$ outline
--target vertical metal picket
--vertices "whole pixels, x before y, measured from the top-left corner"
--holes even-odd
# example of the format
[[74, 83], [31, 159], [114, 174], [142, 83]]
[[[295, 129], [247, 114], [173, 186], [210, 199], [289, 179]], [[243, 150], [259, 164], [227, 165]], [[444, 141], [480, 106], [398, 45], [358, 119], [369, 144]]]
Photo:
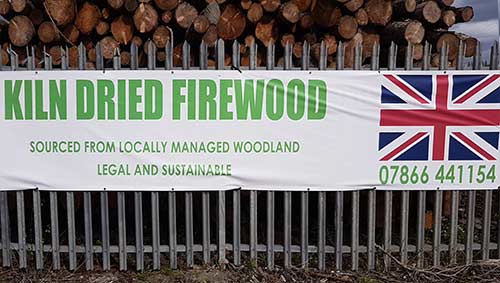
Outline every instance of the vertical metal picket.
[[359, 258], [359, 198], [360, 196], [359, 191], [352, 191], [352, 205], [351, 209], [352, 213], [351, 218], [351, 268], [354, 272], [358, 270]]
[[18, 233], [18, 242], [19, 250], [18, 248], [19, 260], [19, 269], [23, 269], [27, 268], [27, 258], [26, 235], [26, 231], [25, 210], [24, 191], [17, 191], [16, 194], [17, 223]]
[[36, 270], [42, 270], [44, 266], [43, 261], [43, 248], [42, 225], [41, 209], [40, 190], [36, 189], [32, 191], [33, 203], [34, 222], [35, 244], [35, 250]]
[[[392, 221], [393, 191], [385, 191], [384, 194], [384, 248], [385, 252], [384, 257], [384, 267], [386, 271], [390, 269], [391, 265], [391, 259], [389, 255], [393, 252], [391, 248], [392, 244]], [[396, 67], [396, 62], [397, 46], [392, 41], [389, 49], [388, 60], [388, 70], [394, 70]]]
[[144, 268], [144, 253], [143, 230], [143, 221], [142, 198], [142, 192], [134, 192], [134, 200], [135, 234], [136, 259], [136, 270], [141, 272]]
[[301, 192], [301, 268], [308, 268], [309, 256], [309, 250], [308, 252], [309, 244], [309, 234], [308, 236], [309, 230], [309, 192]]
[[[318, 194], [318, 256], [318, 269], [323, 272], [326, 268], [326, 254], [325, 250], [326, 242], [326, 192], [320, 191]], [[325, 71], [327, 67], [327, 59], [328, 51], [326, 45], [322, 40], [320, 48], [320, 57], [319, 70]]]
[[[225, 191], [220, 189], [218, 192], [218, 222], [217, 220], [218, 228], [218, 260], [219, 264], [224, 264], [226, 260], [226, 207], [225, 209], [226, 204]], [[225, 49], [224, 40], [218, 39], [216, 46], [216, 64], [217, 70], [224, 70], [225, 66]]]
[[490, 254], [490, 245], [491, 219], [492, 197], [492, 191], [487, 189], [484, 193], [484, 205], [483, 210], [482, 233], [482, 239], [481, 250], [482, 260], [486, 260], [490, 258], [489, 252]]
[[119, 267], [121, 271], [127, 270], [127, 250], [126, 221], [125, 192], [117, 192], [117, 197], [118, 219], [118, 225], [119, 247]]
[[292, 258], [291, 245], [292, 237], [291, 232], [292, 218], [291, 214], [292, 206], [292, 191], [285, 191], [284, 194], [284, 268], [290, 268], [292, 263]]
[[458, 232], [458, 224], [459, 202], [459, 191], [452, 191], [451, 202], [452, 200], [451, 207], [450, 232], [449, 254], [450, 260], [450, 264], [456, 264], [457, 260], [457, 252], [458, 236], [457, 238]]
[[442, 214], [442, 206], [443, 192], [439, 190], [435, 191], [434, 208], [434, 218], [433, 241], [433, 266], [435, 267], [440, 265], [441, 257], [441, 246]]
[[93, 235], [92, 214], [91, 193], [89, 192], [83, 192], [84, 208], [84, 219], [85, 241], [85, 262], [86, 270], [93, 270]]
[[468, 195], [467, 218], [466, 245], [465, 243], [466, 255], [466, 264], [468, 265], [472, 264], [473, 258], [474, 235], [475, 213], [476, 191], [470, 190]]
[[334, 213], [335, 225], [335, 270], [342, 270], [343, 260], [343, 212], [344, 196], [344, 192], [340, 191], [336, 191], [336, 200]]
[[168, 196], [169, 218], [169, 250], [170, 268], [175, 269], [177, 268], [177, 240], [176, 217], [176, 193], [173, 191], [168, 192]]
[[51, 229], [51, 237], [52, 259], [53, 270], [58, 270], [61, 268], [60, 261], [60, 247], [59, 234], [58, 207], [57, 192], [50, 192], [50, 207]]
[[[125, 196], [125, 192], [117, 192], [117, 204], [118, 226], [118, 242], [119, 264], [120, 271], [127, 270], [127, 246], [126, 231]], [[113, 70], [121, 70], [121, 58], [120, 51], [117, 47], [114, 52], [113, 61]], [[133, 48], [134, 44], [132, 44], [130, 49], [134, 49]], [[135, 56], [131, 56], [131, 59]]]
[[[240, 189], [238, 189], [233, 191], [233, 253], [233, 263], [238, 267], [241, 263], [241, 210]], [[240, 51], [240, 46], [239, 41], [235, 40], [232, 46], [232, 65], [239, 70], [241, 66], [240, 65], [240, 60], [241, 56]]]
[[376, 191], [371, 189], [368, 193], [368, 237], [367, 248], [368, 266], [368, 270], [374, 270], [376, 266], [375, 240], [376, 234]]
[[[275, 234], [275, 226], [274, 222], [275, 218], [275, 195], [274, 191], [269, 191], [265, 194], [267, 194], [267, 229], [267, 244], [266, 248], [267, 256], [267, 266], [270, 270], [274, 268], [274, 256]], [[267, 70], [274, 70], [275, 54], [275, 46], [274, 42], [270, 42], [267, 47], [267, 64], [266, 66]], [[285, 47], [285, 62], [290, 57], [289, 48], [290, 44], [287, 41], [287, 45]]]
[[210, 193], [208, 192], [202, 192], [202, 221], [203, 237], [202, 241], [203, 241], [202, 245], [203, 251], [203, 261], [206, 265], [210, 263]]
[[418, 193], [418, 197], [417, 220], [417, 241], [416, 245], [417, 261], [417, 268], [424, 268], [425, 252], [425, 223], [426, 195], [426, 191], [420, 190]]
[[7, 191], [0, 191], [0, 216], [2, 248], [2, 267], [11, 267], [10, 238], [10, 231], [9, 214], [9, 210], [7, 196]]
[[[258, 239], [257, 234], [257, 218], [258, 214], [257, 209], [257, 204], [258, 198], [257, 191], [252, 190], [250, 193], [250, 260], [256, 263], [257, 257], [257, 243]], [[254, 40], [251, 44], [249, 52], [250, 54], [249, 70], [256, 70], [257, 66], [257, 52], [258, 48], [257, 44]]]
[[109, 215], [109, 211], [108, 192], [104, 191], [100, 192], [101, 224], [101, 234], [102, 256], [102, 266], [103, 270], [111, 270], [110, 253], [110, 248]]
[[[157, 270], [160, 269], [160, 256], [161, 258], [160, 249], [160, 229], [159, 196], [159, 192], [151, 192], [151, 208], [152, 244], [152, 250], [153, 266], [153, 270]], [[148, 51], [147, 59], [148, 65], [147, 63], [148, 70], [156, 70], [156, 45], [151, 42], [147, 45]], [[167, 46], [171, 45], [169, 41], [166, 45]], [[170, 57], [168, 56], [171, 55], [166, 53], [166, 57]]]
[[[368, 266], [368, 270], [375, 270], [376, 266], [376, 251], [375, 247], [376, 235], [376, 198], [377, 194], [375, 189], [368, 191], [368, 231], [367, 248]], [[373, 71], [380, 69], [380, 45], [376, 42], [372, 47], [372, 51], [371, 64], [370, 69]]]
[[76, 268], [76, 243], [75, 222], [74, 199], [74, 192], [66, 192], [67, 219], [68, 239], [68, 250], [69, 270], [74, 271]]

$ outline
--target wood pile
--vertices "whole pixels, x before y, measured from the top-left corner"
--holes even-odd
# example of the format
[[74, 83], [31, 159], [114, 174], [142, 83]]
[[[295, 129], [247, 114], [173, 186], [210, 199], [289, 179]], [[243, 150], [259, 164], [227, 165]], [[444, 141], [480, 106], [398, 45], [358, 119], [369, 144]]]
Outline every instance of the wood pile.
[[[352, 67], [354, 50], [360, 43], [363, 48], [363, 59], [366, 64], [369, 60], [373, 44], [378, 43], [382, 46], [382, 55], [392, 41], [401, 46], [412, 44], [416, 65], [423, 58], [423, 42], [427, 41], [434, 47], [432, 64], [436, 65], [439, 60], [438, 52], [443, 44], [448, 44], [450, 65], [454, 65], [457, 59], [459, 43], [462, 39], [466, 44], [465, 56], [474, 56], [477, 40], [473, 37], [448, 31], [454, 24], [470, 21], [474, 15], [473, 7], [453, 7], [454, 0], [196, 0], [97, 0], [93, 1], [77, 0], [0, 0], [0, 36], [2, 60], [4, 64], [8, 63], [8, 51], [9, 45], [17, 53], [21, 64], [26, 60], [26, 46], [35, 46], [37, 63], [41, 61], [43, 46], [52, 55], [54, 64], [60, 64], [61, 46], [68, 46], [70, 67], [78, 67], [77, 45], [81, 42], [86, 46], [89, 69], [95, 66], [97, 41], [101, 43], [104, 58], [109, 60], [113, 56], [115, 48], [119, 47], [124, 57], [123, 63], [128, 64], [130, 60], [130, 45], [134, 42], [139, 48], [139, 64], [146, 65], [147, 42], [151, 39], [157, 48], [157, 62], [165, 61], [165, 46], [174, 36], [174, 66], [182, 65], [182, 43], [186, 40], [191, 43], [192, 64], [198, 64], [198, 47], [202, 40], [210, 47], [214, 46], [217, 39], [226, 40], [227, 55], [226, 64], [231, 65], [230, 51], [232, 40], [238, 40], [241, 44], [241, 65], [249, 65], [249, 48], [253, 41], [259, 45], [257, 65], [265, 65], [265, 51], [270, 42], [276, 43], [276, 64], [282, 64], [286, 43], [291, 43], [295, 64], [299, 64], [303, 49], [303, 42], [307, 41], [311, 49], [311, 65], [317, 65], [322, 41], [326, 42], [329, 67], [335, 67], [338, 43], [342, 41], [345, 46], [345, 67]], [[209, 66], [214, 64], [214, 50], [209, 47]]]

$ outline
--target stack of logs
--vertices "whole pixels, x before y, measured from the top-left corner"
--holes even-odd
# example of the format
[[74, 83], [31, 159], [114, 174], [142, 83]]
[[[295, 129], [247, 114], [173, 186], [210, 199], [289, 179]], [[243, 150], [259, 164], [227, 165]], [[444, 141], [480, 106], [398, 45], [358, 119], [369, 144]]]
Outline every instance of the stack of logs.
[[[234, 39], [241, 43], [241, 66], [249, 65], [249, 46], [254, 42], [259, 44], [257, 65], [265, 65], [265, 48], [271, 41], [276, 44], [277, 65], [283, 64], [283, 48], [289, 42], [293, 47], [293, 56], [298, 63], [302, 55], [303, 42], [307, 41], [311, 47], [311, 65], [317, 65], [321, 41], [326, 42], [329, 67], [335, 67], [335, 56], [339, 41], [345, 42], [345, 67], [353, 66], [353, 55], [356, 45], [363, 44], [362, 56], [365, 63], [371, 57], [373, 43], [380, 43], [384, 52], [392, 41], [399, 45], [413, 45], [414, 59], [417, 65], [423, 57], [423, 42], [428, 41], [433, 47], [432, 65], [437, 65], [439, 60], [438, 51], [444, 43], [448, 44], [450, 65], [456, 64], [460, 39], [466, 43], [465, 57], [474, 56], [477, 40], [469, 36], [448, 31], [453, 24], [471, 21], [474, 13], [472, 7], [453, 7], [454, 0], [195, 0], [97, 0], [93, 1], [71, 0], [0, 0], [0, 39], [3, 64], [9, 64], [7, 54], [9, 46], [18, 54], [20, 64], [26, 59], [27, 46], [34, 46], [36, 50], [36, 61], [40, 62], [44, 45], [53, 59], [54, 64], [60, 64], [62, 46], [69, 46], [69, 62], [71, 67], [78, 67], [78, 45], [81, 41], [87, 49], [88, 68], [94, 68], [96, 57], [95, 43], [101, 42], [103, 58], [111, 59], [116, 48], [120, 48], [124, 66], [130, 63], [130, 45], [134, 42], [139, 48], [139, 63], [145, 65], [148, 39], [157, 46], [157, 62], [165, 61], [165, 47], [174, 35], [174, 66], [182, 65], [182, 43], [185, 39], [192, 44], [192, 64], [197, 64], [198, 45], [203, 41], [212, 48], [218, 38], [228, 41], [227, 48]], [[225, 63], [231, 65], [229, 54]], [[214, 60], [209, 60], [209, 66], [214, 64]], [[213, 59], [213, 49], [209, 48], [210, 52]]]

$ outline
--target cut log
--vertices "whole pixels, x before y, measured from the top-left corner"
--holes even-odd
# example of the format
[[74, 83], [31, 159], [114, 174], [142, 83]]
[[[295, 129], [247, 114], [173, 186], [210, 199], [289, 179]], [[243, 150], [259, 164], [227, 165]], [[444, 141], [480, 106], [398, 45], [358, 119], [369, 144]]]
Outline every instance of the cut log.
[[101, 14], [102, 18], [106, 20], [109, 19], [109, 18], [111, 14], [110, 10], [107, 8], [103, 8], [101, 12]]
[[67, 26], [66, 26], [63, 32], [64, 36], [68, 39], [70, 43], [75, 44], [77, 44], [79, 39], [80, 34], [79, 30], [73, 25], [71, 24]]
[[252, 4], [253, 4], [251, 0], [241, 0], [240, 2], [240, 6], [241, 6], [243, 10], [249, 10]]
[[294, 3], [290, 1], [291, 2], [287, 2], [281, 6], [280, 13], [281, 17], [290, 23], [295, 23], [299, 21], [300, 17], [300, 13], [299, 9]]
[[124, 8], [129, 12], [132, 12], [136, 10], [138, 6], [138, 4], [137, 0], [125, 0], [124, 4]]
[[336, 37], [333, 35], [327, 34], [323, 36], [322, 41], [325, 42], [325, 45], [327, 49], [327, 53], [328, 55], [332, 55], [336, 53], [338, 45]]
[[302, 42], [298, 42], [293, 46], [292, 53], [295, 58], [302, 58], [303, 50], [303, 44]]
[[23, 15], [18, 15], [11, 19], [8, 28], [8, 33], [10, 41], [13, 45], [20, 47], [26, 46], [32, 39], [35, 34], [35, 30], [33, 25], [29, 18]]
[[454, 11], [450, 10], [444, 10], [442, 13], [439, 23], [440, 26], [444, 28], [448, 28], [452, 26], [456, 23], [456, 16]]
[[62, 55], [61, 46], [52, 46], [48, 51], [48, 52], [50, 55], [51, 56], [53, 65], [60, 65], [61, 63]]
[[299, 24], [302, 29], [307, 30], [312, 28], [314, 24], [314, 20], [311, 14], [303, 14], [300, 19], [300, 20]]
[[316, 24], [322, 27], [331, 27], [338, 24], [342, 15], [341, 9], [333, 2], [329, 0], [317, 0], [316, 5], [313, 6], [312, 13], [313, 18]]
[[64, 26], [70, 23], [74, 20], [75, 16], [76, 6], [76, 1], [72, 0], [45, 0], [44, 4], [48, 13], [58, 26]]
[[455, 34], [459, 39], [460, 40], [464, 41], [464, 52], [466, 57], [471, 57], [475, 55], [478, 42], [479, 41], [475, 38], [465, 34], [461, 33], [455, 33]]
[[178, 0], [154, 0], [154, 2], [158, 8], [165, 11], [169, 11], [174, 9], [178, 6], [180, 1]]
[[408, 43], [413, 44], [417, 44], [421, 43], [425, 35], [425, 29], [419, 21], [413, 20], [403, 21], [391, 22], [385, 29], [383, 33], [384, 39], [387, 42], [393, 41], [399, 45], [407, 45]]
[[275, 42], [278, 36], [278, 27], [274, 19], [264, 19], [257, 23], [255, 30], [255, 36], [263, 45], [267, 47], [268, 46], [270, 42]]
[[102, 38], [100, 42], [102, 52], [102, 56], [106, 59], [112, 59], [114, 55], [115, 50], [119, 47], [119, 42], [114, 39], [113, 37], [109, 36]]
[[164, 26], [159, 26], [155, 31], [153, 35], [152, 39], [158, 49], [162, 49], [165, 48], [165, 47], [170, 40], [170, 31]]
[[273, 12], [277, 11], [281, 4], [281, 0], [260, 0], [260, 2], [264, 10], [268, 12]]
[[281, 36], [281, 38], [280, 43], [282, 47], [286, 47], [286, 44], [289, 43], [291, 47], [292, 46], [295, 44], [295, 36], [292, 34], [288, 33]]
[[186, 2], [182, 2], [176, 9], [175, 12], [175, 17], [178, 24], [181, 28], [186, 29], [191, 26], [194, 21], [198, 15], [198, 12], [196, 8], [190, 4]]
[[27, 2], [26, 0], [10, 0], [11, 4], [11, 7], [14, 12], [19, 13], [24, 12], [22, 11], [26, 8]]
[[312, 0], [292, 0], [292, 1], [298, 8], [300, 12], [304, 12], [308, 10], [311, 6], [312, 2]]
[[401, 18], [408, 15], [416, 10], [417, 2], [416, 0], [393, 0], [392, 2], [393, 14], [395, 18]]
[[95, 48], [92, 48], [87, 51], [87, 60], [92, 62], [96, 62], [97, 60], [97, 52]]
[[78, 68], [79, 66], [79, 56], [78, 47], [74, 46], [68, 49], [68, 62], [70, 67], [73, 68]]
[[432, 1], [427, 1], [421, 3], [417, 5], [415, 12], [415, 16], [422, 22], [427, 22], [433, 24], [437, 22], [438, 22], [441, 17], [441, 10], [436, 2]]
[[124, 0], [107, 0], [108, 5], [112, 8], [116, 10], [121, 9], [124, 4]]
[[193, 26], [194, 30], [199, 33], [204, 34], [207, 30], [210, 25], [210, 23], [207, 17], [203, 15], [199, 15], [194, 21]]
[[457, 58], [459, 46], [459, 37], [452, 32], [442, 31], [433, 31], [427, 33], [427, 38], [430, 43], [435, 47], [435, 51], [439, 53], [443, 45], [447, 43], [448, 49], [448, 56], [449, 60], [454, 60]]
[[158, 15], [155, 9], [151, 5], [147, 4], [140, 4], [136, 10], [133, 17], [134, 23], [137, 30], [141, 33], [146, 33], [150, 32], [155, 29], [158, 24]]
[[209, 27], [203, 36], [202, 39], [207, 45], [209, 47], [214, 47], [218, 37], [217, 27], [214, 25], [210, 25]]
[[453, 9], [456, 15], [456, 22], [458, 23], [467, 22], [471, 21], [474, 16], [474, 11], [472, 7], [468, 6], [460, 8], [454, 9]]
[[131, 53], [127, 51], [122, 51], [120, 54], [121, 64], [124, 66], [130, 66], [131, 58]]
[[358, 25], [356, 20], [353, 16], [347, 15], [341, 17], [338, 27], [338, 32], [341, 37], [345, 39], [349, 39], [353, 38], [355, 34], [356, 34], [358, 29]]
[[0, 51], [2, 55], [2, 57], [1, 55], [2, 60], [1, 62], [4, 66], [9, 64], [9, 57], [7, 51], [3, 49], [0, 50]]
[[234, 5], [230, 4], [225, 7], [223, 12], [217, 25], [217, 32], [219, 37], [225, 40], [233, 40], [240, 36], [243, 32], [246, 25], [246, 21], [244, 13]]
[[363, 36], [361, 33], [357, 33], [353, 38], [345, 43], [345, 50], [344, 67], [349, 68], [353, 68], [354, 64], [354, 58], [355, 54], [356, 46], [363, 43]]
[[78, 12], [75, 22], [75, 26], [79, 29], [82, 34], [88, 34], [92, 32], [99, 22], [101, 17], [101, 13], [99, 7], [89, 2], [85, 2], [81, 8]]
[[380, 25], [384, 26], [388, 24], [392, 16], [392, 2], [389, 0], [368, 0], [365, 4], [365, 9], [368, 14], [370, 22], [376, 25]]
[[216, 25], [219, 21], [221, 13], [219, 6], [216, 2], [213, 2], [206, 6], [204, 10], [200, 13], [203, 15], [207, 17], [210, 23]]
[[7, 0], [0, 0], [0, 15], [7, 15], [11, 8], [10, 2]]
[[103, 21], [100, 21], [96, 27], [96, 33], [101, 36], [105, 35], [109, 32], [110, 26], [107, 22]]
[[363, 61], [373, 56], [373, 46], [377, 44], [379, 45], [380, 43], [380, 35], [374, 30], [365, 30], [361, 32], [362, 38], [363, 36], [362, 43], [362, 55]]
[[424, 46], [421, 44], [417, 44], [413, 46], [413, 58], [415, 61], [419, 61], [423, 59], [424, 51]]
[[363, 6], [364, 2], [363, 0], [351, 0], [349, 1], [344, 3], [345, 8], [352, 12], [355, 12]]
[[173, 16], [172, 12], [170, 11], [164, 11], [161, 16], [161, 18], [163, 22], [163, 23], [168, 24], [172, 20]]
[[141, 37], [137, 36], [134, 36], [131, 41], [131, 44], [135, 44], [137, 47], [141, 47], [143, 44], [143, 39], [142, 41]]
[[121, 15], [112, 22], [111, 27], [111, 31], [114, 38], [116, 40], [121, 44], [126, 45], [130, 44], [129, 43], [132, 39], [133, 38], [134, 26], [133, 20], [128, 16]]
[[358, 26], [366, 26], [369, 22], [369, 18], [367, 13], [365, 9], [363, 8], [362, 8], [357, 11], [356, 10], [355, 17], [358, 24]]
[[262, 17], [264, 12], [262, 7], [260, 3], [252, 3], [252, 4], [248, 10], [247, 13], [247, 17], [250, 22], [255, 23], [259, 21]]
[[41, 24], [38, 29], [38, 36], [41, 42], [46, 43], [46, 44], [54, 42], [58, 40], [59, 40], [59, 33], [56, 27], [52, 22], [48, 21], [46, 21]]

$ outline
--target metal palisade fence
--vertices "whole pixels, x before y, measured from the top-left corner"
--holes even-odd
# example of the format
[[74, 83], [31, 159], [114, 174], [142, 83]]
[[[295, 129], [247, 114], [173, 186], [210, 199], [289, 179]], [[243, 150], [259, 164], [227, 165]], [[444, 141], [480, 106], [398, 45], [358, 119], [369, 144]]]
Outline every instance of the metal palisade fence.
[[[500, 258], [500, 194], [496, 191], [381, 191], [369, 190], [346, 192], [333, 190], [328, 192], [254, 191], [177, 192], [167, 190], [160, 192], [72, 192], [70, 187], [67, 192], [48, 192], [35, 190], [0, 192], [0, 216], [2, 263], [4, 267], [65, 269], [74, 270], [84, 265], [87, 270], [116, 268], [127, 270], [159, 269], [165, 265], [175, 268], [206, 264], [232, 262], [236, 265], [252, 262], [272, 269], [275, 265], [317, 268], [321, 270], [389, 270], [395, 267], [395, 261], [405, 264], [413, 263], [420, 268], [443, 265], [469, 264], [476, 259]], [[393, 44], [385, 51], [375, 44], [370, 66], [362, 65], [362, 45], [356, 46], [353, 70], [380, 70], [381, 54], [387, 54], [387, 70], [414, 70], [411, 45], [405, 48], [404, 66], [398, 66], [398, 46]], [[215, 48], [216, 69], [257, 70], [257, 44], [250, 46], [250, 61], [248, 67], [240, 67], [239, 42], [232, 44], [232, 67], [224, 65], [226, 51], [223, 40], [219, 40]], [[267, 47], [267, 70], [310, 69], [310, 46], [305, 42], [300, 66], [293, 66], [291, 44], [285, 47], [283, 66], [277, 67], [273, 43]], [[208, 69], [208, 48], [203, 42], [199, 48], [199, 66], [191, 67], [191, 46], [186, 42], [183, 46], [182, 69]], [[9, 49], [11, 66], [0, 66], [0, 70], [36, 70], [34, 49], [30, 48], [22, 68], [16, 53]], [[173, 48], [168, 43], [165, 49], [166, 59], [161, 67], [156, 63], [154, 44], [149, 44], [147, 69], [173, 69]], [[472, 62], [465, 62], [464, 43], [460, 43], [456, 69], [484, 69], [479, 44]], [[97, 45], [96, 69], [105, 71], [107, 64], [116, 70], [121, 69], [120, 53], [117, 49], [112, 61], [106, 63]], [[424, 57], [418, 69], [431, 70], [431, 45], [425, 44]], [[314, 69], [327, 70], [327, 49], [322, 42], [319, 61]], [[491, 48], [489, 69], [498, 69], [498, 43]], [[131, 46], [130, 71], [139, 69], [137, 47]], [[448, 66], [447, 47], [443, 46], [440, 51], [440, 70], [446, 70]], [[343, 70], [344, 50], [341, 42], [337, 53], [336, 70]], [[79, 69], [86, 69], [86, 52], [84, 46], [79, 45]], [[44, 51], [42, 65], [44, 70], [52, 70], [52, 58]], [[61, 69], [69, 69], [68, 49], [62, 50]]]

